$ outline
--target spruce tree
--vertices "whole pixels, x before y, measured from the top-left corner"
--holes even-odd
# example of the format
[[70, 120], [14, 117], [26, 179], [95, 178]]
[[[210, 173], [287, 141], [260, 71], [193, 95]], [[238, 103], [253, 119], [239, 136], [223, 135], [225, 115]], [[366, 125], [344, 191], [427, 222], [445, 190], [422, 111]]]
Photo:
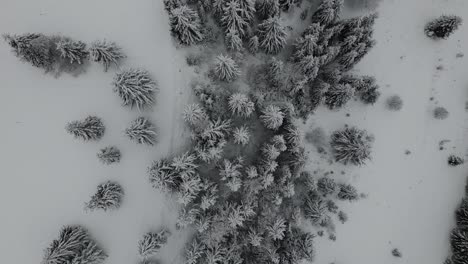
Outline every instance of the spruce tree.
[[462, 23], [462, 19], [458, 16], [452, 15], [443, 15], [438, 18], [433, 20], [426, 25], [424, 30], [426, 35], [431, 38], [436, 39], [445, 39], [449, 37]]
[[242, 9], [238, 0], [230, 0], [223, 6], [222, 11], [223, 9], [223, 14], [221, 18], [221, 22], [225, 29], [226, 33], [228, 33], [231, 31], [236, 32], [240, 36], [245, 36], [245, 31], [248, 27], [248, 23], [242, 15]]
[[97, 62], [103, 65], [105, 73], [112, 65], [118, 67], [122, 59], [126, 58], [125, 54], [124, 54], [119, 46], [115, 42], [111, 42], [104, 40], [100, 41], [96, 41], [92, 43], [89, 48], [90, 57], [92, 61]]
[[201, 23], [197, 12], [186, 5], [181, 5], [178, 7], [173, 9], [169, 14], [171, 29], [174, 36], [178, 39], [181, 44], [188, 45], [192, 45], [197, 43], [203, 40], [203, 36], [202, 32]]
[[243, 47], [242, 46], [242, 41], [239, 35], [238, 30], [237, 32], [234, 28], [230, 28], [226, 34], [225, 37], [225, 44], [228, 50], [235, 51], [241, 51]]
[[250, 136], [250, 133], [247, 127], [243, 126], [235, 128], [234, 127], [233, 133], [234, 144], [244, 145], [248, 144]]
[[21, 35], [14, 35], [6, 34], [2, 36], [10, 46], [15, 54], [19, 59], [27, 62], [33, 65], [33, 66], [45, 69], [46, 71], [50, 71], [54, 62], [54, 55], [52, 51], [52, 47], [54, 46], [52, 39], [42, 34], [36, 33], [29, 33]]
[[79, 138], [85, 141], [94, 140], [98, 140], [102, 138], [104, 134], [105, 130], [104, 124], [100, 118], [95, 116], [88, 116], [83, 120], [79, 120], [68, 123], [66, 127], [67, 132], [71, 134], [76, 138]]
[[68, 38], [62, 38], [61, 40], [57, 42], [56, 47], [61, 57], [69, 61], [70, 64], [76, 63], [78, 64], [82, 64], [87, 58], [88, 60], [89, 53], [88, 51], [85, 43], [80, 41], [75, 41]]
[[343, 0], [322, 0], [322, 1], [318, 8], [312, 16], [312, 22], [315, 23], [317, 22], [323, 25], [328, 25], [336, 21], [338, 18], [343, 2]]
[[255, 109], [254, 104], [248, 97], [248, 96], [242, 93], [233, 93], [228, 99], [228, 105], [229, 109], [233, 114], [244, 117], [248, 117], [252, 114]]
[[279, 23], [279, 18], [274, 17], [266, 20], [262, 23], [258, 25], [259, 47], [263, 49], [266, 53], [271, 54], [275, 54], [279, 53], [286, 43], [286, 37], [287, 35], [284, 27]]
[[167, 230], [163, 229], [157, 232], [150, 232], [146, 233], [143, 237], [138, 243], [138, 252], [140, 256], [141, 257], [145, 259], [149, 257], [152, 257], [157, 254], [162, 246], [167, 243], [169, 233]]
[[324, 195], [327, 195], [332, 194], [336, 191], [337, 187], [337, 186], [336, 182], [332, 179], [331, 178], [323, 177], [324, 178], [320, 178], [317, 182], [317, 188], [320, 193]]
[[119, 149], [113, 146], [109, 146], [111, 147], [106, 147], [100, 150], [97, 155], [98, 159], [104, 164], [108, 165], [113, 163], [117, 163], [120, 162], [121, 157], [121, 153]]
[[345, 84], [346, 85], [340, 84], [336, 84], [338, 85], [332, 85], [325, 94], [325, 103], [328, 107], [330, 109], [335, 109], [343, 107], [352, 97], [354, 94], [354, 89], [351, 85]]
[[284, 118], [285, 116], [284, 114], [278, 106], [272, 105], [268, 105], [262, 112], [261, 116], [260, 114], [260, 119], [266, 127], [273, 130], [277, 130], [283, 123]]
[[206, 112], [203, 108], [203, 107], [198, 104], [189, 104], [184, 110], [183, 114], [183, 118], [185, 122], [192, 126], [199, 126], [205, 123], [206, 122], [208, 117]]
[[44, 264], [66, 264], [70, 263], [75, 264], [102, 264], [107, 257], [107, 255], [97, 244], [84, 227], [80, 226], [64, 226], [61, 230], [58, 239], [52, 241], [49, 247], [45, 251], [45, 255], [42, 262]]
[[243, 19], [248, 23], [249, 23], [253, 20], [255, 13], [255, 1], [253, 0], [235, 0], [239, 3], [240, 9], [240, 13]]
[[336, 162], [341, 162], [345, 164], [350, 163], [356, 165], [362, 165], [366, 163], [366, 161], [370, 159], [373, 138], [369, 136], [365, 130], [361, 130], [353, 127], [351, 128], [347, 128], [340, 130], [334, 132], [331, 137], [331, 145]]
[[270, 84], [274, 86], [274, 87], [278, 87], [283, 83], [284, 73], [283, 75], [284, 66], [284, 62], [274, 57], [268, 62], [267, 67], [267, 74]]
[[258, 16], [262, 19], [266, 19], [279, 15], [280, 11], [280, 7], [279, 2], [278, 0], [258, 0], [256, 4], [256, 9]]
[[136, 107], [140, 110], [148, 107], [155, 103], [155, 94], [158, 89], [156, 82], [152, 79], [149, 72], [145, 70], [139, 69], [129, 69], [116, 74], [113, 82], [114, 90], [119, 96], [122, 100], [124, 106]]
[[131, 123], [130, 127], [125, 130], [125, 134], [133, 141], [139, 144], [144, 144], [152, 146], [157, 143], [157, 136], [156, 127], [148, 119], [143, 117], [139, 117]]
[[238, 66], [237, 64], [230, 56], [221, 54], [216, 57], [215, 64], [214, 72], [215, 74], [218, 79], [223, 81], [230, 82], [234, 80], [240, 75], [240, 71]]
[[258, 52], [259, 46], [259, 40], [258, 36], [252, 36], [249, 40], [248, 44], [248, 48], [251, 53], [254, 54]]
[[105, 211], [118, 209], [121, 205], [124, 193], [123, 188], [118, 183], [110, 181], [97, 185], [97, 192], [91, 197], [90, 201], [86, 203], [85, 208], [92, 211], [97, 210], [103, 210]]
[[354, 201], [358, 199], [359, 198], [357, 190], [355, 187], [349, 184], [339, 184], [338, 186], [338, 190], [339, 190], [337, 195], [338, 199], [343, 200]]

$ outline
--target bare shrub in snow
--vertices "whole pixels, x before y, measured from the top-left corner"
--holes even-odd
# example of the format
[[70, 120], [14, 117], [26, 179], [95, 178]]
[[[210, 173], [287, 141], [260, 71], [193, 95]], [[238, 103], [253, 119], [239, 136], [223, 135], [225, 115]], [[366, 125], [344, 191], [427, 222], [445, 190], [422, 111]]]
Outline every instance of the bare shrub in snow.
[[71, 134], [76, 138], [82, 139], [86, 141], [93, 140], [100, 140], [103, 136], [105, 131], [105, 127], [102, 121], [99, 117], [93, 116], [88, 116], [83, 120], [79, 120], [71, 122], [66, 125], [66, 131]]
[[285, 116], [284, 114], [278, 106], [273, 105], [269, 105], [262, 111], [262, 116], [261, 114], [260, 119], [267, 128], [274, 130], [278, 129], [283, 123], [283, 120]]
[[121, 153], [119, 149], [117, 147], [111, 146], [110, 147], [106, 147], [100, 150], [97, 155], [98, 159], [104, 164], [108, 165], [113, 163], [117, 163], [120, 162], [121, 157]]
[[348, 217], [346, 213], [342, 211], [339, 211], [338, 214], [339, 221], [344, 224], [348, 219]]
[[89, 53], [88, 51], [85, 43], [80, 41], [75, 41], [71, 39], [67, 38], [62, 38], [56, 45], [57, 50], [59, 51], [62, 58], [69, 60], [70, 63], [75, 63], [82, 64], [87, 58], [88, 60]]
[[61, 230], [58, 239], [53, 240], [49, 247], [45, 251], [45, 255], [42, 261], [43, 264], [66, 264], [70, 263], [89, 264], [102, 264], [107, 257], [107, 255], [97, 244], [84, 227], [80, 226], [64, 226]]
[[253, 103], [248, 97], [248, 96], [242, 93], [236, 93], [231, 95], [228, 99], [228, 104], [230, 111], [234, 114], [245, 117], [249, 117], [253, 112], [255, 108]]
[[215, 66], [214, 71], [216, 75], [217, 78], [223, 81], [231, 82], [232, 81], [237, 78], [240, 74], [240, 72], [239, 68], [237, 64], [230, 56], [220, 54], [222, 55], [217, 56], [215, 62]]
[[157, 143], [157, 136], [156, 127], [148, 119], [143, 117], [139, 117], [131, 123], [130, 127], [125, 130], [125, 134], [132, 140], [139, 144], [154, 145]]
[[363, 165], [371, 158], [371, 154], [372, 142], [373, 140], [371, 136], [369, 136], [365, 130], [361, 130], [353, 127], [354, 128], [347, 128], [340, 130], [334, 132], [331, 137], [331, 147], [332, 147], [334, 156], [336, 161], [346, 164], [350, 163], [356, 165]]
[[449, 114], [449, 112], [443, 107], [436, 107], [433, 112], [434, 119], [435, 118], [441, 120], [443, 120], [447, 118]]
[[167, 230], [164, 229], [158, 232], [150, 232], [146, 233], [143, 237], [138, 243], [138, 251], [139, 255], [143, 258], [146, 258], [151, 257], [157, 254], [162, 246], [167, 243], [168, 237], [169, 234]]
[[136, 107], [140, 110], [148, 107], [155, 103], [155, 92], [158, 90], [156, 82], [152, 79], [148, 71], [140, 69], [129, 69], [116, 74], [113, 84], [115, 88], [113, 89], [119, 96], [122, 100], [124, 106]]
[[392, 111], [397, 111], [401, 110], [401, 109], [403, 105], [403, 101], [400, 96], [396, 95], [394, 95], [388, 98], [387, 97], [386, 104], [387, 108]]
[[121, 60], [127, 57], [125, 55], [119, 46], [115, 42], [111, 42], [104, 40], [100, 41], [95, 41], [90, 45], [89, 50], [90, 56], [93, 61], [99, 63], [103, 65], [105, 71], [107, 72], [111, 65], [119, 66]]
[[431, 38], [438, 39], [445, 39], [449, 37], [462, 23], [462, 19], [458, 16], [452, 15], [443, 15], [438, 18], [433, 20], [426, 25], [424, 30], [426, 35]]
[[124, 193], [123, 189], [118, 183], [110, 181], [97, 185], [97, 191], [91, 198], [89, 202], [87, 202], [85, 208], [91, 210], [91, 211], [99, 209], [105, 211], [118, 209], [121, 205]]
[[190, 45], [195, 44], [203, 40], [203, 36], [201, 26], [201, 22], [197, 13], [197, 12], [186, 5], [181, 5], [169, 11], [169, 16], [171, 29], [172, 33], [178, 40], [182, 44], [186, 45]]

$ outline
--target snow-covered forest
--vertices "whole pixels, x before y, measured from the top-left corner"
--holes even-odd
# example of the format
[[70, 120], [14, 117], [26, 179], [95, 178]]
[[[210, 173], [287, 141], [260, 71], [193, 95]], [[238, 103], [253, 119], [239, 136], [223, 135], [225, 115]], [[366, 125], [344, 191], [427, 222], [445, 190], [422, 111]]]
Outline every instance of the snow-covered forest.
[[4, 71], [0, 115], [2, 119], [0, 200], [2, 211], [0, 247], [5, 249], [3, 260], [14, 263], [73, 264], [129, 263], [144, 264], [289, 263], [468, 263], [467, 175], [466, 170], [468, 87], [466, 54], [468, 45], [468, 4], [461, 0], [407, 0], [222, 0], [64, 1], [3, 0], [1, 12], [0, 68]]

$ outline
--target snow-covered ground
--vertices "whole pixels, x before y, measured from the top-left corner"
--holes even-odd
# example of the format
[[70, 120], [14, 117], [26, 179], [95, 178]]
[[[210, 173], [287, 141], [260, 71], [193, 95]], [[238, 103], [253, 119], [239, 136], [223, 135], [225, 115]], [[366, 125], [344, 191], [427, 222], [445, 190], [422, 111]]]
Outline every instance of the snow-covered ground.
[[[105, 74], [98, 65], [91, 66], [88, 72], [76, 78], [65, 74], [57, 79], [17, 60], [4, 42], [0, 42], [0, 70], [2, 77], [0, 100], [0, 208], [0, 247], [4, 263], [39, 263], [45, 248], [64, 224], [84, 224], [110, 255], [105, 263], [124, 264], [137, 262], [137, 241], [146, 232], [163, 225], [173, 227], [176, 209], [148, 185], [146, 170], [151, 162], [178, 149], [183, 141], [183, 128], [179, 113], [188, 100], [190, 72], [184, 64], [183, 54], [175, 48], [169, 34], [168, 21], [160, 0], [81, 0], [0, 0], [0, 33], [42, 32], [50, 34], [59, 33], [88, 42], [103, 38], [116, 41], [129, 57], [122, 67], [141, 67], [150, 71], [161, 86], [155, 111], [140, 113], [120, 106], [120, 100], [112, 91], [113, 70]], [[345, 225], [337, 224], [337, 242], [319, 240], [317, 247], [317, 263], [357, 264], [384, 263], [442, 263], [448, 252], [448, 234], [453, 225], [453, 212], [462, 196], [467, 166], [447, 167], [446, 159], [451, 152], [465, 157], [468, 141], [465, 136], [468, 128], [465, 106], [468, 96], [468, 57], [456, 58], [458, 52], [468, 53], [468, 24], [462, 27], [447, 41], [433, 41], [423, 36], [424, 23], [443, 13], [455, 13], [468, 21], [468, 2], [461, 0], [385, 0], [380, 4], [375, 37], [379, 43], [356, 68], [360, 73], [374, 75], [381, 86], [382, 98], [374, 107], [367, 107], [355, 102], [342, 111], [334, 112], [322, 109], [304, 127], [320, 126], [330, 132], [347, 124], [367, 129], [376, 136], [372, 163], [361, 169], [346, 167], [347, 175], [336, 175], [338, 179], [354, 182], [369, 198], [345, 207], [350, 219]], [[98, 183], [109, 179], [119, 181], [125, 189], [125, 199], [121, 209], [110, 213], [84, 213], [83, 204], [95, 190]], [[83, 143], [66, 134], [64, 127], [67, 122], [82, 118], [92, 113], [103, 118], [107, 129], [104, 138], [97, 143]], [[159, 126], [160, 142], [156, 147], [139, 146], [125, 138], [122, 131], [138, 115], [149, 116]], [[96, 159], [96, 152], [106, 145], [115, 145], [122, 149], [122, 163], [105, 167]], [[164, 263], [178, 263], [177, 238], [181, 236], [175, 233], [163, 254]], [[384, 106], [385, 97], [400, 94], [405, 103], [401, 112], [388, 112]], [[445, 106], [451, 114], [446, 120], [434, 120], [431, 112], [436, 105]], [[391, 250], [396, 247], [404, 254], [402, 259], [391, 257]], [[439, 140], [450, 139], [443, 151], [438, 150]], [[345, 168], [333, 166], [329, 168], [338, 172]]]

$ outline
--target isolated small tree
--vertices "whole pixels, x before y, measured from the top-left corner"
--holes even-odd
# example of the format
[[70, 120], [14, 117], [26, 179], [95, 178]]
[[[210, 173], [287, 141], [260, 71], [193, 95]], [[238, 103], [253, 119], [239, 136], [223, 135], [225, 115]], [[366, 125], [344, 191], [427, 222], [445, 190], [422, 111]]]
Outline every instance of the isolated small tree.
[[434, 119], [435, 118], [441, 120], [443, 120], [447, 118], [449, 114], [449, 112], [445, 109], [447, 108], [441, 107], [436, 107], [433, 112]]
[[249, 39], [248, 46], [249, 51], [253, 54], [257, 53], [259, 48], [259, 40], [258, 36], [254, 35]]
[[274, 130], [278, 129], [283, 123], [283, 120], [285, 116], [284, 114], [278, 106], [273, 105], [269, 105], [262, 111], [262, 115], [260, 115], [260, 119], [267, 128]]
[[356, 188], [353, 186], [349, 184], [339, 184], [338, 187], [339, 191], [337, 195], [338, 199], [343, 200], [353, 201], [358, 199], [359, 196]]
[[250, 132], [248, 128], [244, 126], [240, 126], [242, 127], [238, 127], [234, 128], [233, 133], [233, 137], [235, 145], [236, 144], [242, 145], [246, 145], [249, 141], [250, 137]]
[[125, 54], [124, 54], [119, 46], [115, 42], [111, 42], [104, 40], [100, 41], [95, 41], [90, 45], [89, 50], [90, 56], [92, 61], [100, 63], [104, 66], [104, 70], [106, 73], [112, 64], [118, 67], [122, 59], [126, 58]]
[[181, 5], [178, 7], [173, 9], [169, 14], [170, 23], [172, 32], [174, 36], [178, 39], [181, 44], [188, 45], [192, 45], [197, 43], [203, 40], [202, 28], [201, 27], [201, 22], [197, 13], [197, 12], [186, 5]]
[[448, 164], [451, 166], [456, 166], [460, 165], [464, 163], [464, 159], [458, 156], [454, 155], [450, 155], [448, 158]]
[[87, 230], [81, 226], [64, 226], [61, 230], [58, 239], [52, 241], [49, 247], [45, 251], [45, 255], [42, 262], [44, 264], [63, 264], [67, 263], [80, 264], [102, 264], [107, 257], [107, 255], [97, 244], [91, 237]]
[[244, 117], [248, 117], [252, 114], [255, 109], [254, 104], [245, 93], [233, 93], [228, 99], [228, 103], [229, 109], [233, 114]]
[[332, 194], [336, 191], [337, 187], [337, 185], [335, 181], [333, 179], [325, 177], [321, 177], [317, 182], [318, 191], [324, 195], [327, 195]]
[[402, 256], [402, 255], [398, 248], [394, 248], [391, 253], [392, 253], [393, 256], [399, 258], [403, 257]]
[[339, 211], [338, 214], [338, 218], [340, 222], [344, 224], [347, 220], [348, 222], [348, 217], [346, 213], [342, 211]]
[[217, 78], [223, 81], [230, 82], [234, 80], [240, 75], [240, 71], [238, 66], [237, 64], [230, 56], [221, 54], [216, 57], [215, 63], [214, 74], [215, 72]]
[[61, 40], [57, 42], [56, 47], [59, 52], [61, 57], [68, 60], [70, 64], [76, 63], [78, 64], [82, 64], [87, 58], [88, 60], [89, 53], [88, 51], [85, 43], [80, 41], [75, 41], [68, 38], [62, 38]]
[[68, 133], [72, 134], [75, 138], [79, 138], [86, 141], [93, 140], [100, 140], [103, 136], [105, 131], [105, 127], [102, 121], [99, 117], [93, 116], [88, 116], [83, 120], [79, 120], [71, 122], [66, 125], [66, 129]]
[[148, 119], [143, 117], [139, 117], [131, 123], [130, 127], [125, 130], [125, 134], [132, 140], [140, 144], [144, 144], [152, 146], [157, 143], [157, 136], [156, 127]]
[[266, 53], [271, 54], [275, 54], [279, 53], [286, 43], [286, 37], [287, 35], [284, 27], [280, 23], [278, 18], [274, 17], [275, 18], [270, 18], [266, 20], [262, 23], [258, 25], [259, 47], [263, 49]]
[[335, 109], [343, 107], [352, 97], [354, 94], [354, 89], [351, 85], [347, 84], [343, 85], [344, 84], [338, 84], [336, 85], [332, 85], [325, 94], [325, 103], [328, 107], [330, 109]]
[[366, 161], [370, 159], [373, 138], [369, 136], [365, 130], [361, 130], [353, 127], [354, 128], [347, 128], [340, 130], [334, 132], [331, 137], [331, 147], [332, 147], [334, 156], [336, 161], [344, 163], [344, 164], [351, 163], [355, 165], [362, 165], [366, 163]]
[[401, 110], [401, 109], [403, 105], [403, 101], [400, 96], [396, 95], [394, 95], [388, 98], [387, 97], [386, 104], [387, 108], [392, 111], [397, 111]]
[[54, 46], [52, 39], [42, 34], [34, 33], [29, 33], [21, 35], [14, 35], [6, 34], [2, 36], [10, 46], [15, 54], [19, 59], [27, 62], [31, 64], [36, 67], [42, 68], [48, 71], [52, 69], [52, 64], [54, 63], [54, 59], [52, 51], [52, 47]]
[[120, 162], [121, 157], [121, 153], [119, 149], [117, 147], [111, 146], [110, 147], [106, 147], [100, 150], [97, 155], [98, 159], [104, 164], [108, 165], [113, 163], [117, 163]]
[[91, 197], [90, 201], [86, 203], [85, 208], [93, 211], [98, 209], [106, 211], [109, 210], [114, 210], [119, 208], [122, 202], [123, 197], [124, 193], [123, 188], [118, 183], [110, 181], [97, 185], [97, 192]]
[[194, 103], [196, 104], [191, 104], [187, 106], [184, 110], [183, 114], [183, 118], [185, 122], [192, 126], [198, 126], [206, 122], [208, 117], [206, 112], [203, 108], [203, 107], [198, 104]]
[[165, 229], [162, 230], [158, 232], [150, 232], [146, 233], [143, 237], [138, 243], [138, 252], [140, 256], [141, 257], [145, 259], [149, 257], [151, 257], [157, 254], [162, 246], [167, 243], [169, 232]]
[[256, 9], [257, 13], [261, 19], [267, 19], [278, 15], [280, 11], [280, 7], [279, 2], [278, 0], [258, 0], [256, 4]]
[[115, 88], [113, 89], [119, 96], [122, 100], [124, 106], [129, 106], [132, 108], [136, 106], [139, 110], [146, 108], [154, 104], [155, 100], [155, 94], [158, 89], [156, 82], [152, 79], [149, 72], [145, 70], [139, 69], [129, 69], [116, 74], [113, 84]]
[[462, 19], [458, 16], [452, 15], [443, 15], [438, 18], [433, 20], [427, 24], [426, 23], [425, 30], [425, 34], [429, 37], [435, 39], [445, 39], [449, 37], [462, 23]]

